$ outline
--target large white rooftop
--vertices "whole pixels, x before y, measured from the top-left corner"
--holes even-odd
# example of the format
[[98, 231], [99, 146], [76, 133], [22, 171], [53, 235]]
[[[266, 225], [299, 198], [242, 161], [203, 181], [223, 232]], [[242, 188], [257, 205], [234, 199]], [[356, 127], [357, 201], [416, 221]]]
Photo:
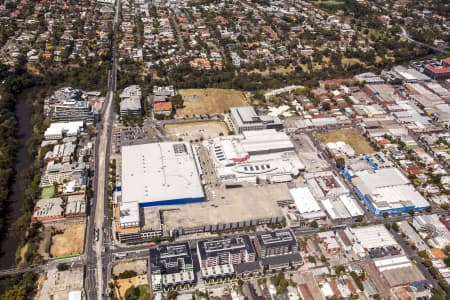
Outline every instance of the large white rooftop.
[[374, 225], [372, 226], [358, 227], [350, 229], [362, 247], [369, 249], [385, 247], [392, 246], [397, 246], [398, 244], [388, 230], [386, 229], [384, 225]]
[[300, 213], [307, 213], [314, 212], [322, 210], [321, 209], [318, 203], [312, 194], [308, 187], [296, 187], [298, 188], [294, 188], [290, 189], [290, 192]]
[[298, 176], [300, 170], [304, 170], [304, 165], [302, 164], [294, 150], [294, 146], [287, 135], [283, 132], [278, 132], [272, 129], [252, 131], [245, 131], [243, 134], [232, 136], [214, 138], [204, 142], [205, 147], [207, 147], [216, 168], [217, 177], [222, 181], [255, 182], [259, 180], [267, 180], [271, 182], [278, 182], [289, 181], [294, 177]]
[[139, 205], [137, 201], [133, 202], [121, 203], [119, 207], [119, 226], [123, 228], [130, 227], [136, 227], [140, 224], [140, 220]]
[[46, 130], [44, 134], [45, 139], [58, 139], [62, 138], [63, 134], [66, 134], [68, 136], [74, 136], [79, 134], [80, 130], [82, 130], [84, 125], [84, 121], [75, 121], [71, 122], [63, 122], [51, 123], [49, 127]]
[[353, 180], [353, 184], [364, 194], [369, 195], [374, 204], [378, 210], [399, 209], [405, 207], [413, 207], [421, 208], [429, 206], [428, 201], [411, 185], [409, 180], [396, 168], [384, 168], [374, 172], [362, 171], [356, 173], [358, 177]]
[[190, 144], [185, 142], [165, 142], [127, 146], [122, 147], [122, 202], [129, 202], [138, 201], [141, 206], [146, 206], [174, 204], [179, 204], [204, 200], [204, 195], [194, 157], [194, 153]]
[[267, 130], [253, 131], [246, 131], [241, 135], [245, 138], [241, 140], [241, 144], [244, 151], [250, 154], [257, 153], [264, 151], [273, 151], [294, 150], [294, 146], [292, 142], [287, 135], [283, 132], [279, 132], [273, 129], [265, 129]]

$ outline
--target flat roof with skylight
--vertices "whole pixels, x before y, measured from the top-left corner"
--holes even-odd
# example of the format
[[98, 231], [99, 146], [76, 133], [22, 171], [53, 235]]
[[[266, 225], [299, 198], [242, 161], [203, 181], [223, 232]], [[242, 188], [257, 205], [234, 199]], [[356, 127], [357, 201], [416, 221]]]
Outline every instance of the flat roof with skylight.
[[198, 170], [195, 162], [194, 153], [189, 143], [185, 142], [165, 142], [161, 143], [156, 143], [126, 146], [122, 147], [122, 203], [138, 202], [140, 207], [144, 207], [162, 205], [181, 204], [204, 201], [205, 198], [201, 184]]

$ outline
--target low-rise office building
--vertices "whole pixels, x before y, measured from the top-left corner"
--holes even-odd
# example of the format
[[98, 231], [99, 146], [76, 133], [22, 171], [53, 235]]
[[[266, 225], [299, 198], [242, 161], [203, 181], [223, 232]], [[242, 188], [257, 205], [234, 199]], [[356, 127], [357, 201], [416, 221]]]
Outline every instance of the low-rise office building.
[[32, 220], [34, 222], [49, 223], [58, 221], [64, 219], [64, 210], [62, 206], [63, 200], [59, 198], [39, 199], [35, 205]]
[[243, 107], [234, 107], [230, 108], [230, 117], [232, 121], [237, 133], [241, 133], [244, 131], [252, 130], [273, 129], [281, 130], [283, 126], [281, 121], [277, 117], [273, 117], [268, 115], [257, 115], [253, 107], [249, 106], [245, 106]]
[[79, 194], [75, 195], [69, 195], [67, 198], [67, 202], [65, 208], [65, 216], [68, 218], [72, 218], [85, 217], [86, 215], [86, 198], [84, 194]]
[[120, 95], [120, 116], [131, 115], [140, 115], [142, 107], [141, 106], [142, 91], [139, 85], [132, 85], [125, 88]]
[[90, 105], [87, 99], [87, 95], [83, 91], [69, 87], [64, 87], [56, 91], [49, 97], [45, 99], [44, 106], [44, 111], [51, 120], [57, 122], [63, 122], [82, 121], [86, 123], [90, 123], [94, 122], [94, 114]]
[[169, 85], [171, 86], [154, 86], [153, 89], [153, 103], [169, 101], [172, 96], [173, 98], [175, 94], [175, 90], [173, 85]]
[[81, 121], [77, 121], [73, 122], [69, 122], [51, 123], [49, 127], [45, 130], [44, 136], [45, 140], [57, 140], [61, 139], [65, 136], [70, 137], [74, 136], [78, 136], [83, 129], [84, 125], [85, 124]]
[[86, 174], [86, 165], [83, 163], [63, 163], [65, 164], [58, 163], [54, 163], [50, 162], [47, 166], [41, 178], [40, 186], [43, 187], [51, 186], [55, 183], [60, 184], [74, 180], [83, 180]]
[[51, 117], [52, 121], [63, 122], [82, 121], [88, 123], [94, 123], [94, 114], [90, 106], [88, 101], [80, 101], [66, 101], [52, 106]]

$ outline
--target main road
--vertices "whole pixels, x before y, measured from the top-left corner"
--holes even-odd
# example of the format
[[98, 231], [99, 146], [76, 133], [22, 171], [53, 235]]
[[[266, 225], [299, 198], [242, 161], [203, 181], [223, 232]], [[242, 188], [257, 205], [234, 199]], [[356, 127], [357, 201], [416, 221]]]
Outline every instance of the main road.
[[[101, 115], [101, 119], [97, 127], [98, 133], [96, 141], [94, 181], [93, 180], [94, 196], [92, 200], [91, 213], [88, 222], [86, 244], [86, 265], [85, 288], [88, 300], [101, 299], [106, 296], [105, 291], [105, 283], [103, 279], [104, 267], [102, 263], [104, 219], [106, 215], [105, 210], [107, 207], [108, 195], [108, 182], [110, 147], [113, 118], [112, 105], [117, 83], [116, 35], [119, 21], [120, 9], [120, 0], [116, 0], [116, 5], [111, 46], [111, 67], [108, 76], [108, 90], [105, 103]], [[99, 233], [97, 238], [95, 233], [97, 229]]]

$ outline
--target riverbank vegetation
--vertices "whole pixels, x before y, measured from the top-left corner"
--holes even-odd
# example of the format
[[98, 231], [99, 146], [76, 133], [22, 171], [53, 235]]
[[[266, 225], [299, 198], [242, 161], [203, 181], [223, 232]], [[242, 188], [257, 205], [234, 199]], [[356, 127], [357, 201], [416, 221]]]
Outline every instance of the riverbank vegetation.
[[[39, 75], [30, 74], [23, 65], [13, 69], [0, 63], [0, 194], [0, 233], [4, 233], [6, 228], [12, 228], [21, 243], [20, 247], [25, 247], [26, 251], [23, 255], [19, 255], [21, 265], [30, 265], [40, 263], [42, 259], [37, 251], [38, 247], [40, 227], [35, 225], [30, 226], [34, 204], [40, 194], [40, 172], [43, 162], [39, 155], [40, 145], [43, 138], [43, 134], [49, 123], [45, 118], [43, 111], [44, 100], [55, 90], [64, 86], [70, 86], [86, 90], [96, 90], [105, 94], [107, 85], [107, 65], [87, 65], [76, 69]], [[22, 215], [12, 224], [5, 224], [5, 217], [8, 207], [8, 200], [15, 177], [14, 165], [16, 161], [16, 154], [19, 147], [17, 133], [17, 118], [15, 109], [17, 98], [27, 102], [32, 108], [31, 122], [33, 133], [26, 146], [34, 161], [20, 177], [26, 187], [23, 198]], [[0, 299], [11, 294], [18, 295], [24, 292], [27, 296], [32, 289], [24, 288], [22, 282], [6, 282], [7, 289]]]

